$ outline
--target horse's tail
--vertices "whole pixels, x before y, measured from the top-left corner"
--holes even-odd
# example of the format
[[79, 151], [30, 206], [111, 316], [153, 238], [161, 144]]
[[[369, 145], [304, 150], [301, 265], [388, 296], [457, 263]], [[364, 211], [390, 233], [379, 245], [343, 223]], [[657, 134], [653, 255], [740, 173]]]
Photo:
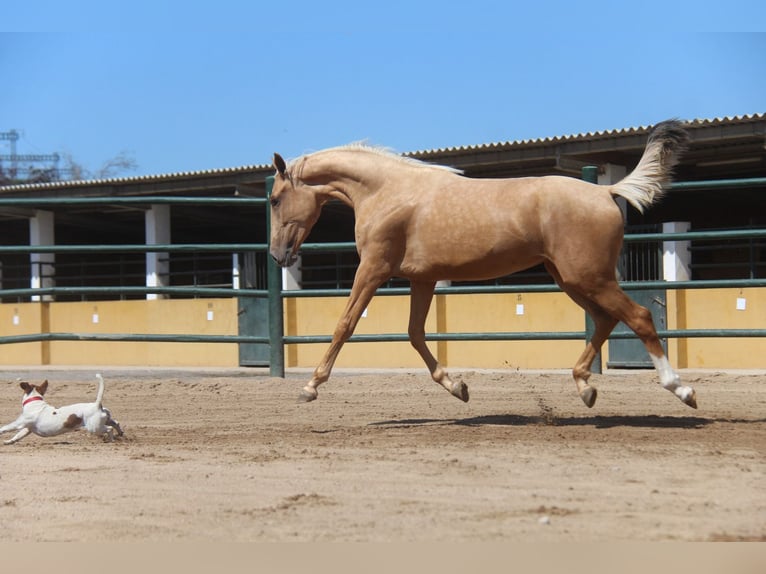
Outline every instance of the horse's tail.
[[627, 176], [623, 180], [612, 186], [611, 193], [624, 198], [641, 213], [647, 208], [660, 199], [665, 192], [665, 188], [670, 182], [673, 168], [678, 162], [682, 154], [688, 147], [689, 137], [680, 120], [667, 120], [656, 125], [650, 134], [643, 154], [636, 168]]

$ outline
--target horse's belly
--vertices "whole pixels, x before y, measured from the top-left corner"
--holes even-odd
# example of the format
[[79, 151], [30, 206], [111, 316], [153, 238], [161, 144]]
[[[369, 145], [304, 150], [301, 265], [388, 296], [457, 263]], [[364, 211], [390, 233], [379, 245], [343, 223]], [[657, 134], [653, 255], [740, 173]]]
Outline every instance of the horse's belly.
[[503, 276], [532, 267], [543, 261], [540, 250], [534, 249], [529, 245], [520, 245], [512, 249], [502, 249], [497, 246], [482, 250], [473, 249], [466, 247], [444, 245], [440, 248], [431, 250], [430, 254], [420, 252], [404, 258], [400, 271], [402, 276], [416, 280], [428, 280], [432, 281], [447, 280], [463, 281], [468, 280], [485, 280]]
[[408, 225], [401, 267], [401, 272], [405, 277], [427, 280], [481, 280], [495, 278], [528, 268], [542, 261], [543, 243], [540, 231], [536, 225], [537, 217], [531, 208], [535, 203], [528, 200], [521, 203], [511, 210], [497, 197], [484, 197], [482, 201], [450, 203], [451, 195], [429, 204], [413, 215]]

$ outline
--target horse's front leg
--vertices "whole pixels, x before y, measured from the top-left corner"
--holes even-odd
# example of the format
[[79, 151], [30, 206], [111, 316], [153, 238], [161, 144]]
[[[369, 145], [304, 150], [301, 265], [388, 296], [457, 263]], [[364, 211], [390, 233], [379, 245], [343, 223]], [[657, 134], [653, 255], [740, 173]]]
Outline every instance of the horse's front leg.
[[412, 282], [411, 287], [410, 313], [408, 333], [411, 344], [423, 359], [434, 381], [443, 387], [453, 395], [467, 403], [469, 399], [468, 387], [462, 382], [453, 383], [446, 371], [432, 354], [425, 341], [425, 322], [433, 297], [435, 283], [429, 282], [424, 283]]
[[343, 313], [336, 326], [330, 346], [314, 372], [312, 378], [303, 389], [299, 397], [299, 402], [310, 402], [316, 399], [318, 395], [317, 387], [329, 379], [333, 366], [342, 347], [352, 334], [362, 314], [374, 295], [378, 287], [388, 276], [382, 276], [380, 270], [370, 269], [361, 262], [354, 279], [354, 281], [350, 295]]

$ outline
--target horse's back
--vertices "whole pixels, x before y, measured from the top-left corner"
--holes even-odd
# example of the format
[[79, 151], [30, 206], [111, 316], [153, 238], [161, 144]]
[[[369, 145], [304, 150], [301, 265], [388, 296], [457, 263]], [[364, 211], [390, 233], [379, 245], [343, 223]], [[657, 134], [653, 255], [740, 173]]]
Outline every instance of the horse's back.
[[450, 220], [461, 229], [475, 230], [492, 226], [507, 233], [522, 234], [532, 239], [551, 232], [551, 224], [571, 226], [588, 225], [598, 222], [602, 228], [606, 225], [622, 227], [622, 214], [607, 186], [597, 185], [570, 177], [552, 175], [550, 176], [501, 179], [475, 179], [456, 176], [455, 181], [441, 189], [434, 189], [420, 195], [420, 205], [416, 217]]
[[621, 231], [621, 215], [607, 188], [572, 178], [558, 176], [506, 179], [476, 179], [452, 176], [440, 178], [442, 185], [411, 190], [416, 196], [409, 195], [411, 208], [406, 212], [406, 242], [402, 246], [403, 256], [399, 271], [402, 275], [412, 278], [464, 279], [496, 277], [528, 268], [553, 257], [568, 242], [568, 249], [588, 241], [587, 236], [601, 231], [614, 240], [615, 223]]

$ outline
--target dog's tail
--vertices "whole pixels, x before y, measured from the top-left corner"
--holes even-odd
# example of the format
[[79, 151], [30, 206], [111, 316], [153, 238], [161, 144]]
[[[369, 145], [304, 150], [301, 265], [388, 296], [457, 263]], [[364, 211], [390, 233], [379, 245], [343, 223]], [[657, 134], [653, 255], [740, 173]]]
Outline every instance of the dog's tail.
[[665, 188], [670, 182], [673, 169], [678, 162], [682, 153], [688, 148], [689, 137], [680, 120], [667, 120], [656, 125], [649, 136], [644, 153], [635, 169], [626, 178], [611, 187], [611, 193], [624, 198], [640, 212], [647, 208], [660, 199], [665, 192]]
[[96, 402], [98, 408], [102, 408], [102, 404], [105, 388], [104, 380], [100, 373], [95, 375], [98, 381], [99, 385], [97, 393]]

